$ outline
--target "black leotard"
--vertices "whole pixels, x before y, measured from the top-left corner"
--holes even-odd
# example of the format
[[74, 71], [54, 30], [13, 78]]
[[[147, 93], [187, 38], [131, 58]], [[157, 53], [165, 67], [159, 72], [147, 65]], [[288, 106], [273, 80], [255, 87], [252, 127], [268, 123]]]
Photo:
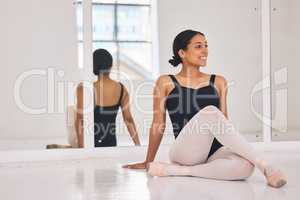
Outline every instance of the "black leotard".
[[[215, 74], [211, 74], [209, 84], [210, 85], [196, 89], [181, 86], [177, 80], [174, 75], [169, 75], [173, 82], [175, 87], [170, 93], [167, 98], [166, 102], [166, 106], [173, 126], [173, 130], [175, 138], [177, 137], [182, 129], [189, 120], [199, 111], [206, 106], [213, 105], [219, 108], [219, 97], [217, 92], [214, 86]], [[223, 146], [216, 138], [214, 138], [208, 157], [209, 157], [216, 151]]]
[[97, 147], [104, 147], [115, 146], [117, 145], [116, 134], [116, 118], [119, 108], [121, 104], [121, 100], [123, 95], [123, 86], [120, 82], [121, 87], [121, 91], [118, 103], [116, 105], [110, 106], [102, 106], [96, 105], [95, 96], [94, 94], [94, 106], [95, 104], [94, 111], [94, 146]]

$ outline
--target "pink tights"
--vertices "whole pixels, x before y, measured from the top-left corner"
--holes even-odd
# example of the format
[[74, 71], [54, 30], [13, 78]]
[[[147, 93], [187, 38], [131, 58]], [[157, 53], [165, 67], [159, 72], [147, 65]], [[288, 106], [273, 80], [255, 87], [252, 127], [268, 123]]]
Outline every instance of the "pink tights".
[[[170, 150], [169, 155], [172, 164], [167, 164], [165, 171], [166, 175], [185, 176], [195, 176], [199, 177], [223, 180], [240, 180], [248, 177], [253, 173], [255, 165], [262, 173], [265, 168], [262, 164], [262, 160], [258, 157], [258, 154], [251, 145], [234, 127], [230, 121], [226, 119], [222, 112], [216, 106], [207, 106], [202, 109], [189, 121], [181, 131], [179, 135], [176, 139]], [[208, 154], [214, 137], [225, 146], [220, 148], [211, 156], [207, 159]]]

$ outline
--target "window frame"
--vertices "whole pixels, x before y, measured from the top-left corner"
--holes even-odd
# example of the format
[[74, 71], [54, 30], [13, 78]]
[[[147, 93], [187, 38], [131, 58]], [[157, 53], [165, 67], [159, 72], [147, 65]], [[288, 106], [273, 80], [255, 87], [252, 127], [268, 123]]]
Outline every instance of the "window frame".
[[[102, 5], [114, 6], [114, 17], [113, 24], [114, 28], [113, 33], [113, 40], [99, 39], [94, 39], [92, 30], [91, 40], [92, 44], [91, 43], [92, 50], [95, 43], [113, 43], [116, 47], [116, 52], [115, 65], [118, 71], [120, 71], [120, 57], [121, 49], [120, 45], [125, 43], [142, 44], [149, 44], [151, 51], [150, 53], [152, 70], [150, 71], [144, 67], [145, 73], [143, 74], [138, 74], [149, 80], [154, 80], [158, 75], [159, 68], [158, 63], [158, 44], [157, 23], [157, 19], [156, 12], [157, 14], [156, 4], [156, 0], [151, 0], [150, 4], [126, 3], [120, 3], [116, 2], [112, 3], [102, 2], [94, 2], [90, 0], [84, 3], [90, 4], [90, 12], [85, 12], [82, 0], [79, 0], [76, 2], [77, 6], [82, 6], [82, 16], [86, 14], [92, 15], [93, 10], [93, 6]], [[117, 38], [118, 30], [118, 6], [137, 7], [147, 7], [149, 8], [151, 24], [150, 23], [151, 29], [151, 40], [123, 40]], [[84, 37], [81, 39], [78, 38], [78, 47], [83, 46], [82, 52], [84, 58], [84, 54], [85, 49], [83, 44], [89, 41], [84, 41]], [[83, 68], [84, 64], [79, 59], [79, 68]], [[84, 35], [84, 29], [85, 23], [83, 19], [82, 30], [82, 35]], [[90, 22], [93, 29], [93, 25], [92, 16], [90, 16]]]

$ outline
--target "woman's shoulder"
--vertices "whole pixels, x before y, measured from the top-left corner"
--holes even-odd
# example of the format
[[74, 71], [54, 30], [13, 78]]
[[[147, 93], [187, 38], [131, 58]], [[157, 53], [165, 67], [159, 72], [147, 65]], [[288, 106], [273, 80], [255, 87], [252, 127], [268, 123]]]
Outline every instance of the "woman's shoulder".
[[78, 83], [76, 88], [77, 92], [79, 91], [83, 91], [83, 88], [84, 84], [85, 83], [81, 82], [79, 83]]
[[226, 78], [222, 75], [218, 74], [214, 74], [215, 76], [215, 82], [217, 82], [221, 84], [223, 84], [227, 83], [227, 82]]
[[214, 83], [220, 91], [221, 90], [227, 89], [228, 85], [226, 78], [222, 75], [216, 74], [215, 77], [215, 83]]
[[163, 74], [159, 76], [156, 81], [156, 85], [164, 86], [169, 83], [172, 82], [171, 76], [173, 75], [167, 74]]
[[109, 86], [120, 87], [122, 85], [124, 85], [119, 81], [111, 79], [108, 80], [103, 81], [105, 82], [94, 81], [93, 84], [93, 86], [98, 86], [102, 84]]
[[117, 87], [122, 86], [123, 87], [124, 86], [121, 81], [119, 81], [111, 79], [110, 81], [111, 83], [112, 84]]
[[167, 74], [164, 74], [160, 75], [157, 79], [155, 84], [155, 88], [159, 89], [163, 94], [168, 95], [173, 88], [175, 87], [171, 77], [173, 75]]

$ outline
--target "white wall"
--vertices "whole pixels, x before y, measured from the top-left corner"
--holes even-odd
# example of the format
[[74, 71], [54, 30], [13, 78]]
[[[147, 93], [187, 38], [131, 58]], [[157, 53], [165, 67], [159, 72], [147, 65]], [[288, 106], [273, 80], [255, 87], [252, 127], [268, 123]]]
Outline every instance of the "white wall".
[[[173, 73], [179, 70], [173, 68], [168, 62], [172, 55], [172, 43], [175, 36], [181, 31], [185, 29], [193, 29], [198, 30], [206, 34], [208, 41], [209, 48], [208, 67], [202, 69], [203, 71], [223, 75], [229, 83], [234, 82], [230, 87], [228, 95], [228, 102], [229, 116], [234, 122], [241, 132], [245, 133], [250, 132], [257, 132], [261, 135], [262, 126], [261, 122], [257, 119], [251, 110], [250, 104], [251, 90], [262, 78], [261, 39], [261, 19], [260, 0], [254, 0], [241, 1], [237, 0], [229, 0], [225, 1], [221, 0], [210, 1], [204, 0], [176, 1], [168, 0], [158, 1], [158, 13], [160, 53], [160, 61], [161, 73]], [[256, 112], [262, 113], [262, 95], [257, 93], [254, 98]]]
[[[58, 100], [57, 82], [69, 81], [74, 80], [78, 81], [77, 70], [77, 46], [75, 12], [72, 0], [63, 1], [57, 0], [38, 0], [16, 1], [2, 0], [0, 8], [0, 22], [1, 26], [0, 37], [0, 63], [2, 75], [1, 78], [0, 90], [2, 94], [0, 100], [1, 115], [0, 118], [0, 138], [1, 142], [17, 138], [19, 142], [26, 143], [26, 139], [50, 139], [57, 136], [65, 136], [65, 119], [63, 113], [58, 113], [58, 102], [63, 102], [63, 99]], [[17, 105], [14, 99], [14, 86], [18, 78], [24, 72], [34, 69], [43, 70], [47, 73], [49, 67], [54, 68], [55, 85], [52, 85], [55, 91], [55, 96], [51, 96], [47, 97], [47, 75], [43, 76], [31, 76], [24, 80], [21, 89], [21, 96], [25, 104], [30, 107], [37, 108], [46, 107], [47, 113], [38, 115], [34, 115], [23, 112]], [[64, 76], [60, 77], [57, 73], [59, 69], [64, 71]], [[64, 110], [66, 104], [61, 106]], [[51, 106], [47, 110], [47, 104]], [[16, 140], [15, 144], [18, 145]]]

